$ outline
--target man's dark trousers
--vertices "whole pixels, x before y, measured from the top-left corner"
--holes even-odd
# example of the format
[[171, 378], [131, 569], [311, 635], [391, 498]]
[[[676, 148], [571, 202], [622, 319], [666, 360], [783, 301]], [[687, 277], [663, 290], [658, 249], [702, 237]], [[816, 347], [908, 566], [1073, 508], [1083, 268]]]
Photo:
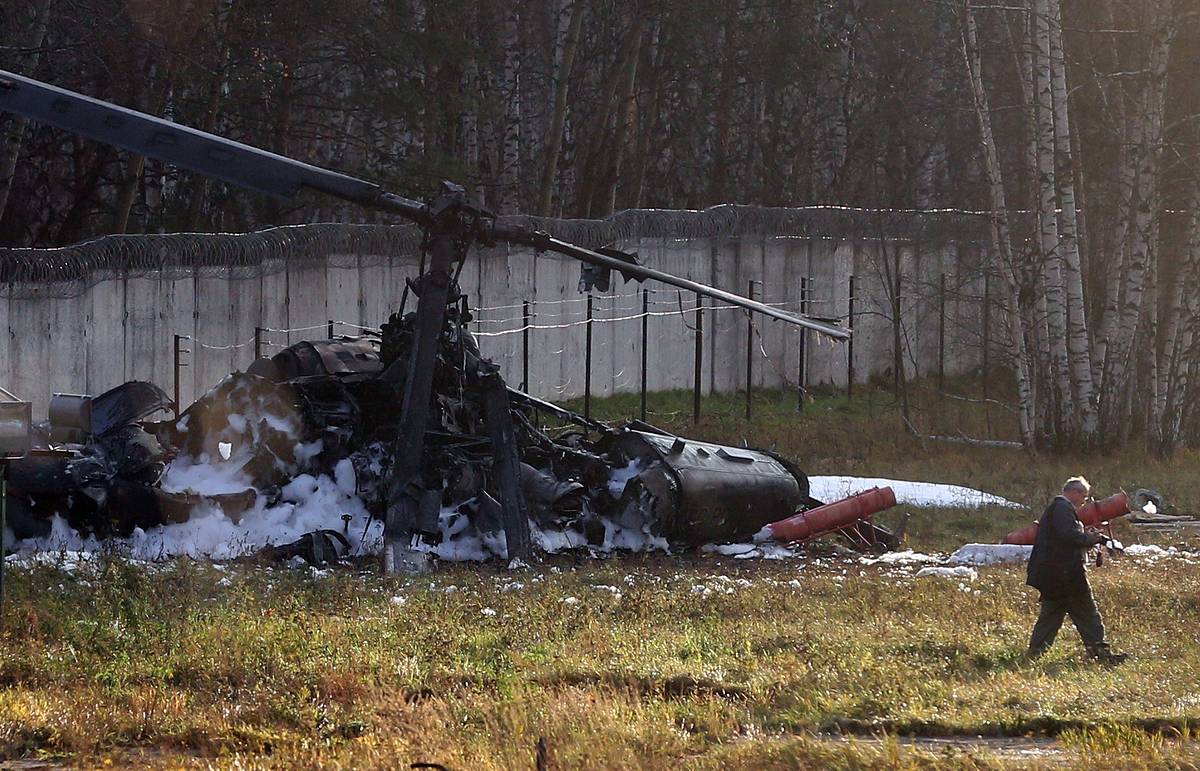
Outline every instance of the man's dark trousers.
[[1107, 650], [1104, 627], [1090, 588], [1086, 592], [1063, 595], [1042, 595], [1039, 616], [1032, 631], [1029, 647], [1029, 654], [1036, 656], [1046, 651], [1054, 641], [1066, 615], [1070, 616], [1088, 651], [1094, 654]]
[[1094, 656], [1103, 657], [1109, 651], [1104, 636], [1104, 628], [1095, 604], [1085, 567], [1087, 550], [1096, 541], [1086, 533], [1077, 518], [1074, 506], [1064, 496], [1058, 496], [1049, 505], [1039, 521], [1038, 532], [1027, 568], [1027, 583], [1041, 592], [1040, 614], [1031, 636], [1028, 654], [1036, 656], [1044, 652], [1054, 640], [1065, 616], [1070, 615], [1088, 651]]

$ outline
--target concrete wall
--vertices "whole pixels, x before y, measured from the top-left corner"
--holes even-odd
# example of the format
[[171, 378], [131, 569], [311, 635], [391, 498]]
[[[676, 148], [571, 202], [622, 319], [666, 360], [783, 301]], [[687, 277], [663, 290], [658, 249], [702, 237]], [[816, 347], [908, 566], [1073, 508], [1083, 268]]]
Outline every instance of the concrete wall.
[[[35, 419], [42, 419], [53, 392], [98, 393], [130, 379], [151, 380], [171, 392], [174, 380], [173, 335], [190, 336], [181, 376], [181, 400], [185, 405], [234, 369], [243, 369], [252, 361], [255, 326], [271, 327], [266, 353], [305, 338], [324, 338], [327, 319], [377, 328], [398, 305], [407, 278], [416, 276], [416, 258], [334, 254], [323, 260], [290, 261], [274, 257], [251, 275], [236, 270], [98, 275], [81, 294], [63, 298], [29, 283], [0, 294], [0, 321], [7, 332], [0, 347], [0, 384], [35, 403]], [[886, 289], [898, 260], [900, 267], [904, 358], [908, 374], [934, 374], [938, 365], [939, 275], [946, 272], [945, 329], [947, 374], [977, 369], [981, 362], [983, 281], [976, 247], [951, 243], [934, 246], [906, 241], [845, 240], [792, 236], [716, 236], [708, 238], [634, 238], [617, 245], [636, 251], [646, 265], [741, 293], [755, 280], [755, 297], [796, 310], [801, 277], [809, 281], [813, 315], [845, 318], [851, 274], [856, 278], [853, 356], [858, 382], [890, 371], [893, 360], [892, 304]], [[579, 262], [550, 255], [495, 249], [472, 255], [463, 267], [461, 282], [476, 313], [482, 351], [500, 363], [510, 384], [522, 379], [522, 301], [530, 300], [534, 327], [529, 334], [530, 391], [551, 400], [584, 393], [586, 297], [578, 293]], [[609, 294], [594, 296], [592, 394], [638, 391], [641, 365], [641, 317], [642, 285], [619, 283]], [[648, 321], [650, 390], [691, 388], [693, 376], [695, 296], [647, 283], [651, 314]], [[746, 388], [747, 317], [718, 303], [704, 313], [704, 391], [728, 392]], [[755, 317], [753, 381], [757, 388], [795, 387], [799, 372], [799, 327]], [[806, 383], [846, 386], [848, 346], [808, 331]], [[999, 332], [992, 334], [993, 352], [1003, 348]], [[353, 334], [354, 327], [338, 324], [338, 334]]]

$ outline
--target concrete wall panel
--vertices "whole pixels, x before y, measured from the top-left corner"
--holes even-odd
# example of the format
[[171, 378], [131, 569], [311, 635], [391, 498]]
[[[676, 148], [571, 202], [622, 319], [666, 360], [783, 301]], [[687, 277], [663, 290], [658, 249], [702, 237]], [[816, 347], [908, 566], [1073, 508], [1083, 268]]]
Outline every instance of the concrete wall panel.
[[[34, 400], [42, 413], [51, 390], [101, 392], [131, 378], [152, 380], [170, 391], [173, 379], [172, 335], [190, 335], [181, 398], [187, 404], [233, 369], [244, 369], [252, 361], [255, 326], [274, 329], [263, 336], [266, 356], [301, 338], [324, 338], [327, 318], [376, 327], [398, 308], [407, 278], [415, 276], [418, 258], [338, 255], [326, 262], [277, 260], [253, 276], [207, 272], [193, 277], [106, 275], [78, 297], [58, 300], [30, 288], [0, 297], [0, 313], [7, 335], [0, 357], [0, 383]], [[977, 245], [937, 246], [793, 237], [641, 239], [621, 245], [638, 253], [643, 264], [743, 294], [754, 279], [757, 298], [798, 311], [800, 278], [809, 279], [812, 315], [845, 319], [850, 275], [856, 276], [855, 363], [857, 383], [889, 373], [893, 363], [888, 276], [899, 253], [903, 275], [902, 304], [908, 374], [934, 375], [937, 365], [938, 275], [947, 272], [946, 325], [947, 375], [975, 370], [981, 361], [983, 282]], [[520, 384], [524, 352], [521, 302], [530, 299], [533, 325], [529, 338], [530, 391], [547, 399], [583, 396], [586, 347], [585, 296], [578, 293], [579, 263], [560, 257], [499, 248], [472, 253], [462, 269], [461, 286], [468, 291], [482, 352], [496, 361], [511, 384]], [[610, 292], [594, 294], [592, 395], [638, 391], [641, 378], [642, 291], [649, 297], [649, 390], [690, 389], [693, 383], [695, 296], [653, 282], [627, 283], [616, 276]], [[747, 337], [746, 314], [705, 301], [703, 392], [744, 390]], [[759, 318], [751, 343], [755, 388], [795, 387], [799, 374], [799, 331], [789, 325]], [[806, 384], [845, 387], [847, 346], [808, 332]], [[1005, 341], [993, 306], [992, 361], [997, 364]]]

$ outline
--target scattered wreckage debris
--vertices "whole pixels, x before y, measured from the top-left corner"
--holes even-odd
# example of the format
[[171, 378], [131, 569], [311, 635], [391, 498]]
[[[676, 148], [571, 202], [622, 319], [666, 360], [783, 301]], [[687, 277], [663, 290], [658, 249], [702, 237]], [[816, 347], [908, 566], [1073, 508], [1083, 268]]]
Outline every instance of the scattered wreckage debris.
[[[415, 314], [394, 314], [378, 335], [301, 342], [228, 376], [174, 419], [155, 421], [147, 419], [174, 406], [164, 392], [152, 384], [132, 381], [99, 396], [59, 395], [52, 400], [49, 421], [36, 427], [33, 452], [11, 464], [10, 525], [16, 538], [46, 537], [56, 514], [79, 532], [105, 539], [218, 512], [233, 523], [275, 504], [301, 475], [335, 477], [377, 521], [385, 517], [405, 380], [405, 363], [414, 337]], [[476, 538], [485, 546], [476, 556], [509, 558], [502, 509], [504, 458], [497, 458], [492, 432], [502, 422], [516, 452], [514, 474], [537, 546], [545, 550], [689, 549], [710, 543], [747, 540], [775, 522], [778, 540], [800, 541], [839, 532], [861, 549], [895, 547], [895, 535], [870, 521], [870, 515], [895, 503], [888, 487], [826, 507], [810, 496], [807, 476], [778, 454], [679, 437], [640, 421], [613, 427], [507, 387], [508, 415], [500, 422], [488, 413], [496, 404], [491, 363], [481, 358], [464, 316], [446, 319], [433, 369], [433, 388], [420, 482], [425, 490], [416, 525], [423, 538], [422, 554], [436, 553], [439, 542]], [[323, 527], [287, 544], [257, 550], [261, 557], [321, 564], [356, 553], [347, 515], [345, 532]], [[822, 525], [801, 533], [794, 525], [805, 511]], [[218, 477], [223, 486], [195, 483]]]
[[315, 568], [339, 562], [352, 554], [352, 546], [349, 540], [343, 533], [328, 528], [308, 533], [293, 542], [281, 545], [268, 545], [255, 553], [255, 557], [265, 560], [287, 562], [298, 560]]

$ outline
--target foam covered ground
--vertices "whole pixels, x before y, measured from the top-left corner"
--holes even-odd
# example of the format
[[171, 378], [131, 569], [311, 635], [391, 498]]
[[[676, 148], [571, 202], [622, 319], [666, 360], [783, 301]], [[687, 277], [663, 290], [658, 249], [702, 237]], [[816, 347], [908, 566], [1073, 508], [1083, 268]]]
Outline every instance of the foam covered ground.
[[[333, 476], [301, 474], [284, 487], [278, 501], [269, 506], [264, 496], [235, 522], [213, 506], [199, 506], [189, 521], [145, 530], [137, 529], [128, 537], [103, 540], [80, 535], [59, 518], [54, 519], [50, 536], [16, 543], [17, 552], [92, 552], [110, 550], [138, 560], [153, 560], [176, 556], [205, 557], [222, 561], [248, 555], [266, 546], [291, 542], [316, 529], [331, 529], [346, 533], [354, 555], [375, 554], [382, 548], [383, 524], [372, 521], [357, 494], [352, 464], [344, 459], [335, 469]], [[956, 485], [838, 476], [810, 477], [814, 497], [829, 501], [876, 486], [893, 485], [899, 503], [914, 506], [1019, 506], [1000, 497]], [[606, 519], [603, 543], [589, 546], [582, 532], [572, 528], [548, 529], [532, 527], [532, 542], [541, 550], [552, 553], [578, 549], [601, 555], [616, 552], [670, 551], [667, 542], [641, 528], [630, 528]], [[162, 481], [163, 490], [213, 495], [241, 491], [250, 486], [240, 471], [236, 451], [230, 460], [181, 458], [170, 465]], [[443, 510], [440, 522], [442, 542], [424, 547], [446, 561], [476, 561], [507, 556], [503, 534], [483, 534], [476, 531], [467, 517], [452, 509]], [[705, 551], [741, 558], [780, 559], [796, 555], [795, 551], [778, 543], [714, 544]], [[615, 495], [636, 472], [635, 467], [614, 470], [609, 484]]]

